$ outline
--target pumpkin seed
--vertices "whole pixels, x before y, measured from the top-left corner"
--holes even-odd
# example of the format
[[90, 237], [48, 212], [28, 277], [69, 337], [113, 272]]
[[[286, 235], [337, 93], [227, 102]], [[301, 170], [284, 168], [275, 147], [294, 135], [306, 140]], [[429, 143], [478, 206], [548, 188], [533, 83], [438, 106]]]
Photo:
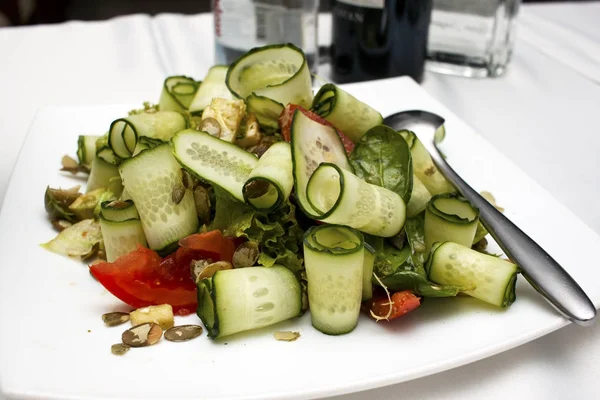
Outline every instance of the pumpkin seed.
[[208, 223], [210, 219], [211, 206], [210, 197], [207, 189], [201, 186], [199, 186], [194, 189], [194, 199], [197, 215], [202, 223]]
[[212, 277], [217, 271], [224, 270], [232, 269], [233, 268], [232, 264], [226, 261], [216, 261], [218, 262], [211, 263], [207, 265], [201, 270], [197, 276], [196, 283], [203, 279]]
[[119, 210], [122, 209], [129, 207], [131, 203], [126, 201], [120, 200], [114, 200], [104, 206], [107, 207]]
[[117, 355], [123, 355], [130, 350], [130, 346], [127, 345], [122, 343], [116, 343], [118, 344], [114, 344], [111, 346], [111, 350], [112, 354]]
[[247, 198], [252, 199], [258, 198], [267, 193], [271, 184], [267, 181], [262, 179], [256, 179], [245, 185], [243, 189], [245, 194]]
[[214, 118], [209, 117], [202, 120], [198, 128], [198, 130], [203, 131], [210, 134], [211, 135], [216, 137], [220, 137], [221, 130], [221, 126], [219, 122]]
[[123, 332], [122, 337], [122, 342], [131, 347], [143, 347], [152, 345], [158, 342], [162, 336], [162, 328], [158, 324], [151, 322], [139, 324]]
[[90, 168], [86, 165], [80, 165], [76, 160], [66, 154], [65, 156], [63, 156], [61, 161], [62, 165], [61, 171], [71, 172], [69, 173], [75, 174], [79, 172], [90, 173]]
[[190, 190], [194, 190], [198, 183], [198, 180], [193, 177], [189, 172], [184, 169], [181, 169], [182, 173], [182, 183], [185, 188]]
[[179, 204], [183, 199], [185, 195], [186, 191], [186, 188], [182, 185], [184, 184], [177, 184], [173, 187], [172, 191], [172, 195], [171, 193], [172, 200], [175, 205]]
[[250, 267], [254, 266], [259, 257], [259, 248], [257, 243], [253, 241], [249, 241], [240, 245], [235, 251], [232, 258], [232, 263], [234, 268], [243, 268]]
[[203, 330], [201, 326], [197, 325], [183, 325], [179, 326], [176, 326], [169, 329], [163, 334], [166, 340], [174, 342], [179, 342], [188, 341], [197, 337], [201, 335]]
[[109, 312], [111, 313], [106, 313], [102, 315], [102, 319], [106, 325], [111, 327], [120, 325], [126, 322], [130, 319], [129, 313], [119, 312]]
[[290, 342], [294, 341], [300, 337], [300, 333], [299, 332], [287, 331], [279, 331], [274, 333], [274, 336], [276, 340], [281, 341], [285, 341]]
[[406, 240], [406, 233], [404, 229], [402, 229], [398, 234], [390, 238], [391, 244], [395, 247], [400, 250], [404, 247]]
[[193, 281], [197, 283], [200, 281], [199, 277], [201, 273], [208, 265], [212, 263], [212, 260], [208, 259], [209, 260], [193, 260], [190, 264], [190, 270]]

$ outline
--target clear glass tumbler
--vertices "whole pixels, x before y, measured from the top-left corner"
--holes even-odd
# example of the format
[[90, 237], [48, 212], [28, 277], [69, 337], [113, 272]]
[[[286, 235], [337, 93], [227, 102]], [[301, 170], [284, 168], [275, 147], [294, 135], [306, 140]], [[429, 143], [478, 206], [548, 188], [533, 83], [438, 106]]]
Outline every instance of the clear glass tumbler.
[[521, 0], [434, 0], [434, 6], [429, 33], [427, 69], [431, 71], [468, 77], [495, 77], [503, 74], [511, 58], [515, 35], [515, 19], [517, 15]]
[[251, 48], [278, 43], [291, 43], [301, 48], [305, 52], [311, 72], [315, 72], [318, 65], [318, 27], [317, 23], [318, 19], [319, 0], [212, 0], [212, 7], [215, 25], [215, 51], [217, 64], [229, 64]]

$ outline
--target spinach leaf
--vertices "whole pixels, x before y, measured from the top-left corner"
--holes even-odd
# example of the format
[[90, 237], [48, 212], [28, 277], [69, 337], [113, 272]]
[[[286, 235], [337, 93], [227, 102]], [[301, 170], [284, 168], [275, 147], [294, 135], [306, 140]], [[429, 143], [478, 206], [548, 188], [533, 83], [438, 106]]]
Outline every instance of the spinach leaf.
[[424, 265], [427, 258], [425, 241], [424, 238], [424, 219], [422, 214], [406, 219], [404, 227], [409, 245], [411, 250], [411, 257], [414, 265], [425, 275]]
[[410, 199], [413, 183], [413, 169], [410, 149], [404, 138], [391, 128], [383, 125], [378, 125], [368, 130], [350, 154], [349, 159], [356, 175], [369, 183], [377, 185], [393, 191], [402, 197], [406, 204]]

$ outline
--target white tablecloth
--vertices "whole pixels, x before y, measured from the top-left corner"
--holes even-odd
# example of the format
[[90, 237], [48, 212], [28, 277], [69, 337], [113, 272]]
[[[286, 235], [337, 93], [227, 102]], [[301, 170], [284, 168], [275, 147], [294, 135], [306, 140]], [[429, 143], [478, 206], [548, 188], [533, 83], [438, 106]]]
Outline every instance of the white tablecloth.
[[[600, 170], [600, 139], [596, 117], [600, 110], [600, 3], [574, 4], [530, 5], [522, 7], [515, 55], [506, 75], [498, 79], [476, 80], [427, 73], [423, 87], [467, 122], [600, 234], [600, 181], [597, 175]], [[134, 103], [158, 98], [163, 77], [174, 73], [202, 77], [213, 62], [212, 23], [208, 15], [191, 16], [163, 15], [153, 18], [141, 14], [100, 22], [73, 22], [52, 26], [0, 29], [0, 121], [2, 140], [0, 148], [0, 200], [4, 197], [10, 174], [24, 138], [38, 108], [47, 105]], [[600, 324], [586, 329], [572, 325], [518, 348], [463, 367], [390, 387], [337, 397], [336, 400], [395, 399], [566, 399], [600, 399]], [[561, 232], [549, 218], [548, 227], [560, 234], [578, 234], [574, 232]]]

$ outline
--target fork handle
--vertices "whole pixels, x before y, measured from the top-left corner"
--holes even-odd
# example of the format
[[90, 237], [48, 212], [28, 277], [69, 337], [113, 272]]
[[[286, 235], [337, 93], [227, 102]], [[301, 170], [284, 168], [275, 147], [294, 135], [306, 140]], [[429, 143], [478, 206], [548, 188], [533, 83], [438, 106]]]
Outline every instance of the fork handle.
[[484, 226], [509, 258], [515, 262], [520, 267], [522, 274], [533, 287], [555, 308], [564, 316], [578, 325], [587, 326], [593, 325], [596, 314], [596, 308], [586, 294], [573, 278], [545, 251], [533, 240], [464, 181], [443, 158], [436, 144], [434, 142], [435, 152], [430, 152], [435, 163], [439, 170], [446, 179], [456, 187], [461, 194], [480, 210], [480, 220]]

